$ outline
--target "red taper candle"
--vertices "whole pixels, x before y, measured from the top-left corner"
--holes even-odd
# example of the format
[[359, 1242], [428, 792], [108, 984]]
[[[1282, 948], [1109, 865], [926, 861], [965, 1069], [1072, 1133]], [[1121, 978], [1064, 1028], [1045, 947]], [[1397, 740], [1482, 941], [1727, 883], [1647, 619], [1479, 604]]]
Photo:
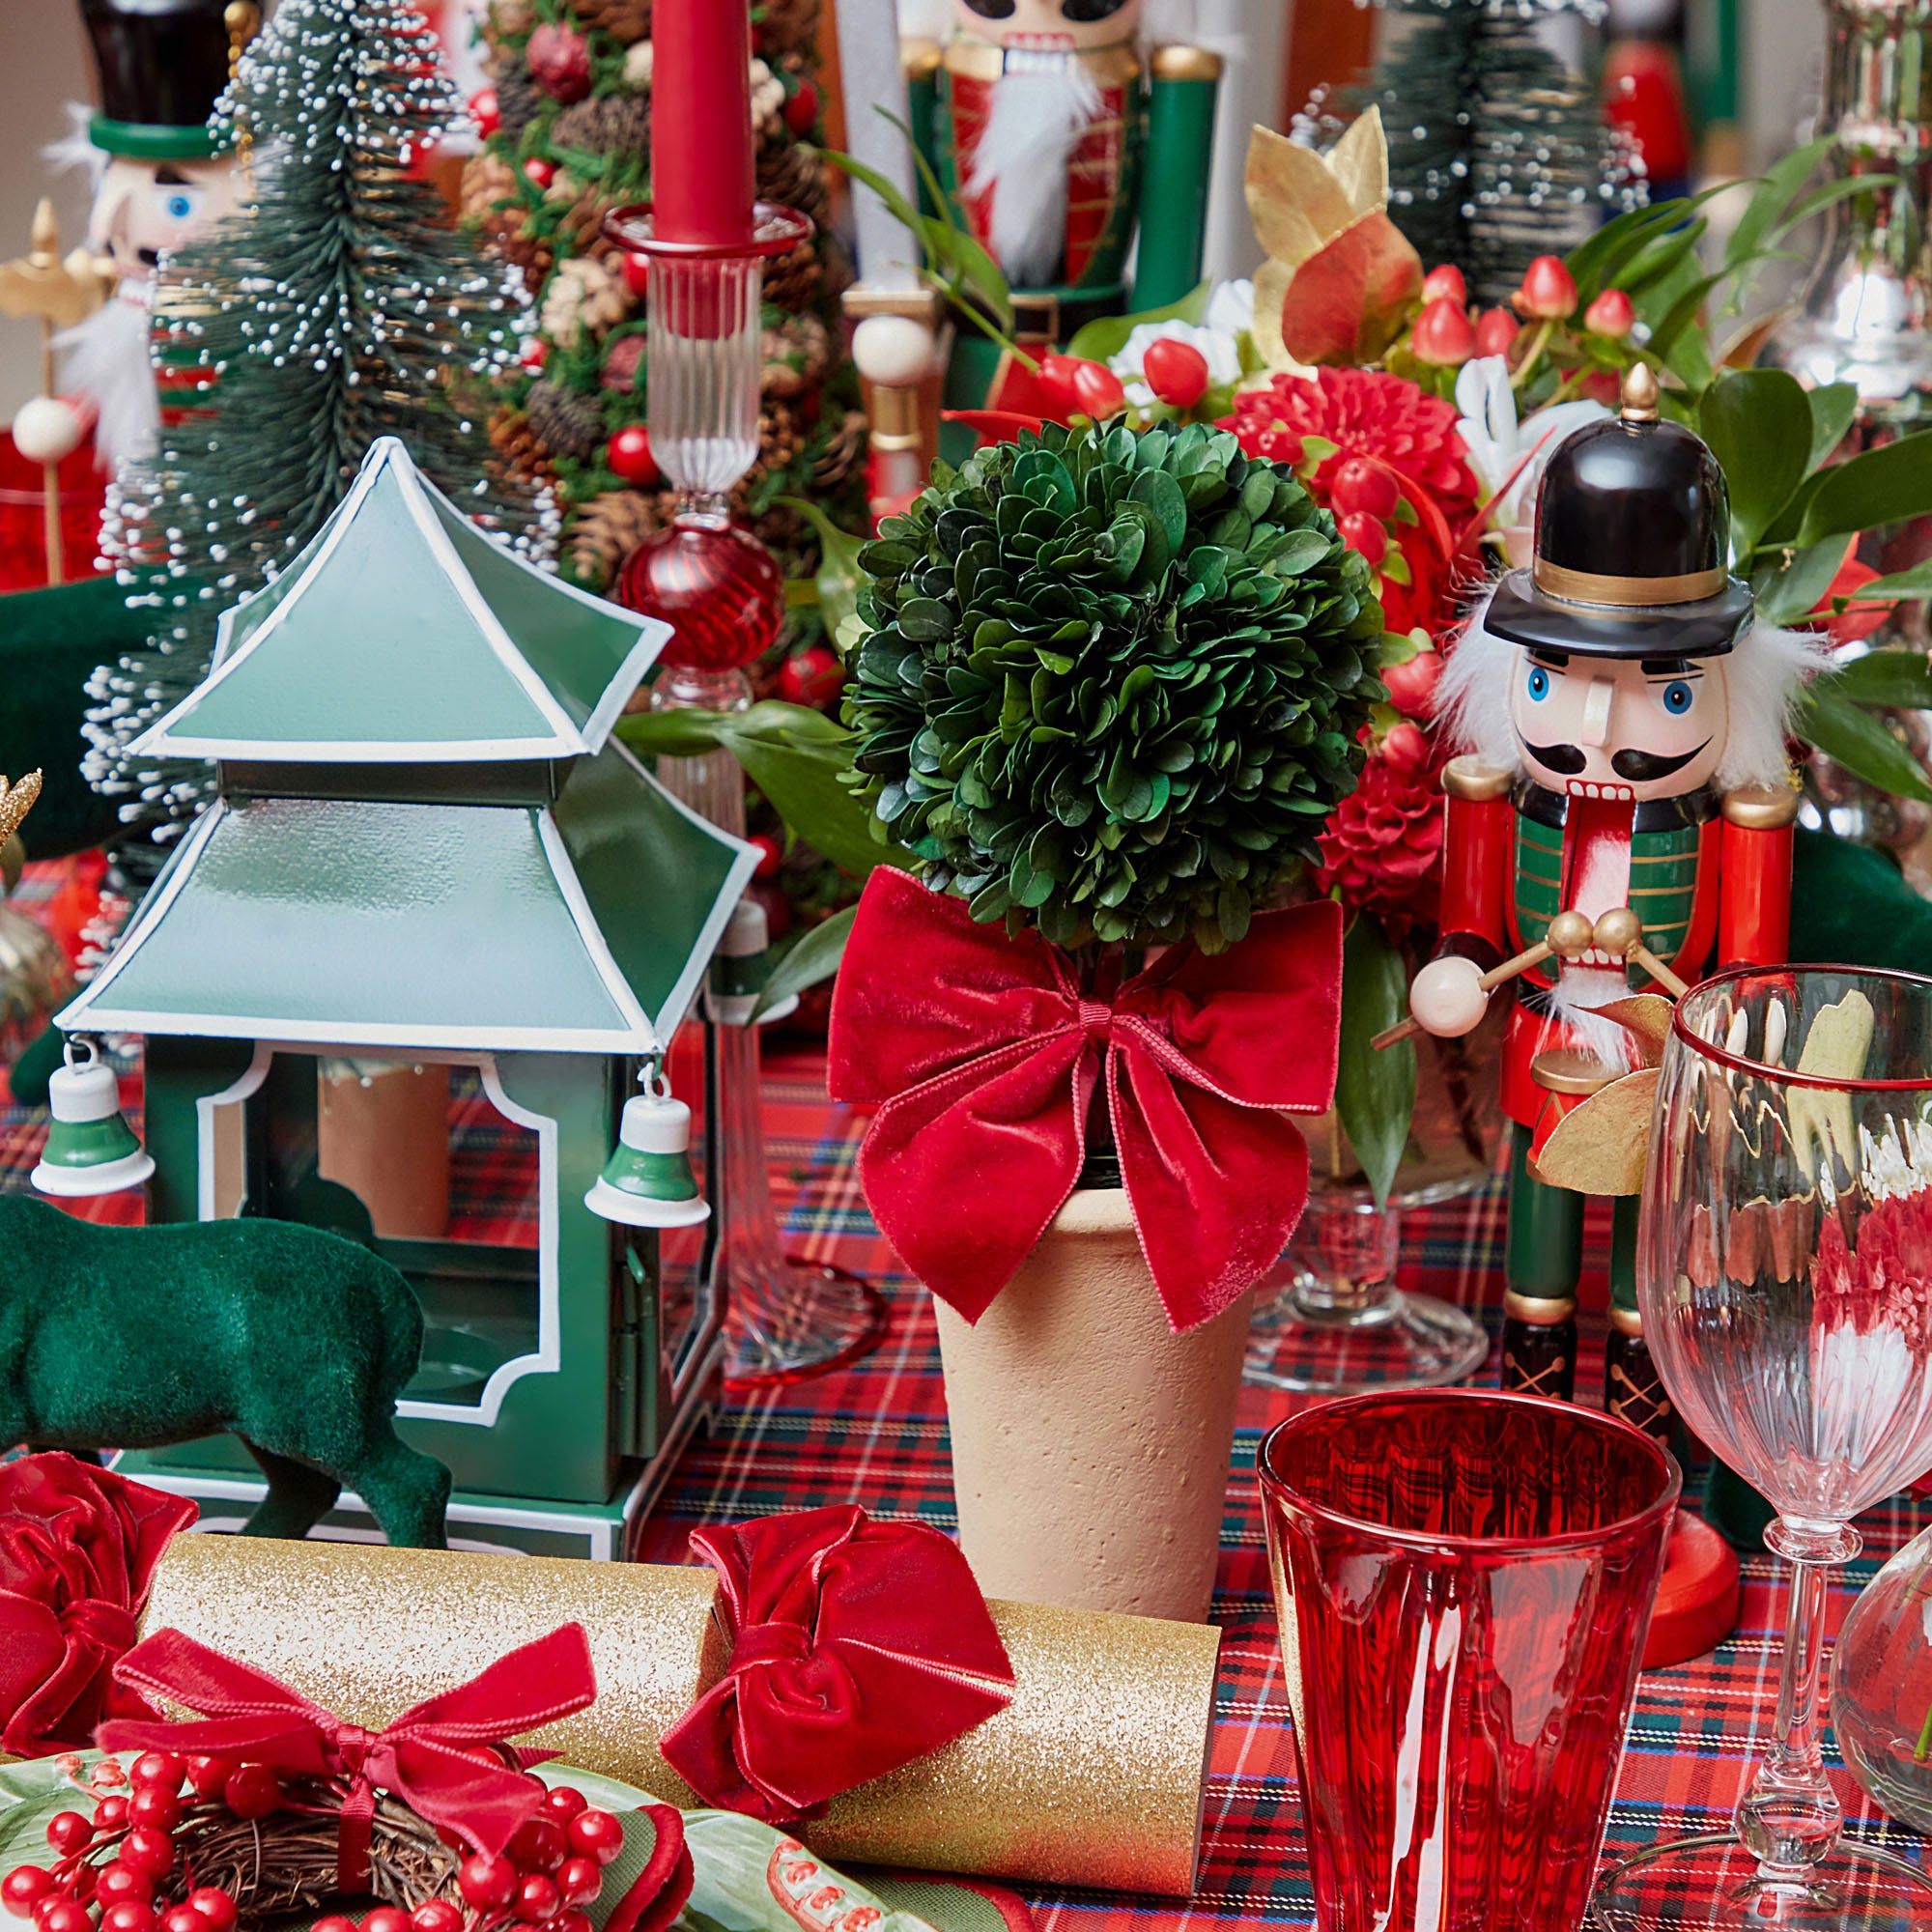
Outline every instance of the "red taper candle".
[[755, 185], [749, 72], [752, 51], [749, 0], [655, 0], [651, 21], [653, 55], [652, 87], [651, 184], [654, 233], [660, 241], [718, 246], [748, 242], [753, 233]]

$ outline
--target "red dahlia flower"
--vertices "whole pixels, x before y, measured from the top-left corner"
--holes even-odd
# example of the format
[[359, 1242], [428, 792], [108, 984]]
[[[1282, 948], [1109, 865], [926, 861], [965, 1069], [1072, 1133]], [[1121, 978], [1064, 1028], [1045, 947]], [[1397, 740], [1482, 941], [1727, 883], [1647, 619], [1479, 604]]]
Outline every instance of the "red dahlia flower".
[[1337, 893], [1346, 910], [1378, 916], [1393, 937], [1400, 938], [1414, 924], [1435, 923], [1438, 904], [1438, 865], [1444, 834], [1439, 754], [1418, 768], [1403, 769], [1378, 752], [1370, 756], [1355, 791], [1343, 799], [1330, 815], [1319, 842], [1318, 885], [1325, 893]]

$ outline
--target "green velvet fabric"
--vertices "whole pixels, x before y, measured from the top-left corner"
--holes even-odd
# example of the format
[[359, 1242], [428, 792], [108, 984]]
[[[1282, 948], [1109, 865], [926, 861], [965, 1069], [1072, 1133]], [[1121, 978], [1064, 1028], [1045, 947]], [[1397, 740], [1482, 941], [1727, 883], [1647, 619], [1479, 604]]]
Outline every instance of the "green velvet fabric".
[[246, 1525], [250, 1534], [301, 1538], [348, 1487], [358, 1492], [393, 1546], [442, 1548], [450, 1475], [443, 1463], [406, 1445], [393, 1429], [394, 1401], [417, 1369], [424, 1331], [420, 1308], [405, 1278], [368, 1250], [321, 1230], [262, 1218], [123, 1228], [87, 1224], [29, 1196], [0, 1194], [0, 1440], [62, 1448], [156, 1447], [231, 1430], [261, 1464], [270, 1488]]
[[1887, 855], [1828, 834], [1801, 829], [1795, 834], [1790, 960], [1802, 963], [1838, 963], [1899, 969], [1932, 976], [1932, 902], [1920, 896]]
[[49, 1024], [23, 1048], [8, 1072], [9, 1091], [14, 1103], [23, 1106], [45, 1108], [49, 1103], [49, 1084], [52, 1073], [62, 1064], [65, 1037], [60, 1029]]
[[125, 590], [106, 576], [72, 583], [0, 596], [0, 772], [14, 778], [38, 767], [46, 775], [43, 793], [20, 831], [29, 859], [46, 859], [90, 849], [110, 840], [119, 828], [116, 803], [94, 791], [81, 775], [82, 720], [90, 702], [84, 687], [96, 668], [146, 641], [149, 612], [129, 611]]

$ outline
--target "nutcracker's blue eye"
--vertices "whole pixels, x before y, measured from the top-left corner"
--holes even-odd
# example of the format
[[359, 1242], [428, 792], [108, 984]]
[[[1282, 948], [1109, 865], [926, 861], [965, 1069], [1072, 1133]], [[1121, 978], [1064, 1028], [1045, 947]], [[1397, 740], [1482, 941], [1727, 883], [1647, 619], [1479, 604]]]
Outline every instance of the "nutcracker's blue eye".
[[164, 204], [164, 211], [169, 217], [178, 220], [186, 219], [192, 212], [193, 205], [191, 199], [185, 193], [176, 193], [167, 197]]
[[1540, 667], [1531, 667], [1527, 678], [1527, 693], [1532, 701], [1541, 701], [1548, 695], [1550, 683], [1548, 671]]
[[1667, 712], [1674, 716], [1682, 716], [1690, 710], [1693, 701], [1693, 688], [1687, 682], [1678, 679], [1665, 686], [1662, 693], [1662, 702]]

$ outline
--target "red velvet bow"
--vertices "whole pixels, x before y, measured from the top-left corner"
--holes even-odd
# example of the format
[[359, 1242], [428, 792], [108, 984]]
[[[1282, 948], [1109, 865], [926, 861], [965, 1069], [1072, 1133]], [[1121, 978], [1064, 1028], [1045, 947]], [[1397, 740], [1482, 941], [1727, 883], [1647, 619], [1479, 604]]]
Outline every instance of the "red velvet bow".
[[141, 1486], [61, 1452], [45, 1452], [0, 1466], [0, 1748], [18, 1757], [85, 1746], [102, 1717], [148, 1712], [149, 1706], [112, 1685], [111, 1666], [135, 1641], [154, 1569], [174, 1533], [196, 1518], [194, 1502]]
[[543, 1786], [486, 1748], [499, 1746], [523, 1766], [544, 1761], [555, 1752], [516, 1751], [501, 1741], [587, 1707], [597, 1694], [588, 1643], [581, 1625], [568, 1624], [501, 1657], [474, 1678], [410, 1709], [380, 1733], [341, 1719], [268, 1674], [209, 1648], [172, 1629], [156, 1633], [128, 1653], [115, 1667], [116, 1680], [148, 1695], [205, 1714], [202, 1721], [112, 1720], [99, 1727], [98, 1742], [110, 1751], [158, 1749], [257, 1762], [293, 1776], [341, 1777], [350, 1781], [338, 1826], [338, 1878], [345, 1892], [364, 1889], [376, 1788], [389, 1790], [431, 1824], [450, 1831], [479, 1851], [497, 1855], [543, 1802]]
[[764, 1518], [727, 1530], [693, 1532], [690, 1544], [720, 1572], [720, 1613], [731, 1647], [728, 1669], [662, 1739], [661, 1753], [708, 1804], [783, 1826], [821, 1813], [829, 1798], [926, 1755], [1007, 1707], [1014, 1680], [1011, 1665], [966, 1560], [953, 1543], [928, 1525], [873, 1521], [855, 1505]]
[[835, 986], [830, 1032], [830, 1088], [836, 1099], [881, 1104], [861, 1151], [859, 1173], [875, 1219], [913, 1271], [969, 1321], [976, 1321], [1012, 1275], [1070, 1195], [1083, 1163], [1090, 1097], [1102, 1077], [1122, 1172], [1140, 1240], [1172, 1328], [1180, 1332], [1225, 1310], [1274, 1263], [1306, 1204], [1309, 1156], [1289, 1113], [1319, 1114], [1331, 1103], [1338, 1061], [1342, 912], [1331, 900], [1255, 917], [1248, 936], [1221, 955], [1177, 946], [1107, 999], [1084, 995], [1065, 954], [1039, 938], [975, 922], [961, 901], [929, 892], [905, 874], [880, 867], [866, 887]]

